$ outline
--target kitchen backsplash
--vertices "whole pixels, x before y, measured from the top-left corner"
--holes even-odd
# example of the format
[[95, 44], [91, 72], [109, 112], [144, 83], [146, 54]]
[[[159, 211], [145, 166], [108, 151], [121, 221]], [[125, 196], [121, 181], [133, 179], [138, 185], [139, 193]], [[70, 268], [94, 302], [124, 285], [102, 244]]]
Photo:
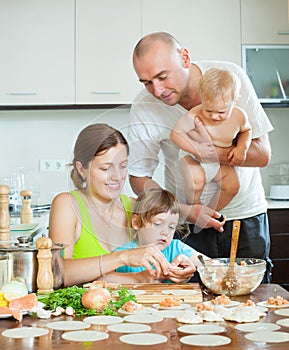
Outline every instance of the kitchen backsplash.
[[[52, 110], [0, 111], [1, 134], [0, 149], [0, 182], [12, 176], [18, 166], [22, 166], [34, 188], [35, 196], [34, 201], [42, 204], [50, 202], [55, 194], [62, 191], [68, 191], [72, 189], [72, 184], [70, 180], [70, 169], [65, 168], [65, 172], [40, 172], [39, 167], [40, 160], [51, 159], [63, 159], [67, 164], [71, 162], [74, 142], [80, 130], [87, 125], [94, 122], [102, 122], [107, 123], [119, 129], [126, 135], [128, 122], [128, 108], [118, 108], [106, 110]], [[269, 134], [272, 146], [272, 164], [288, 163], [288, 157], [289, 139], [288, 135], [289, 125], [289, 109], [283, 108], [265, 109], [275, 129]], [[272, 176], [270, 176], [270, 167], [261, 170], [265, 190], [268, 195], [272, 182]], [[158, 168], [156, 178], [163, 185], [163, 181], [161, 168]], [[133, 194], [128, 182], [123, 190], [127, 193]]]

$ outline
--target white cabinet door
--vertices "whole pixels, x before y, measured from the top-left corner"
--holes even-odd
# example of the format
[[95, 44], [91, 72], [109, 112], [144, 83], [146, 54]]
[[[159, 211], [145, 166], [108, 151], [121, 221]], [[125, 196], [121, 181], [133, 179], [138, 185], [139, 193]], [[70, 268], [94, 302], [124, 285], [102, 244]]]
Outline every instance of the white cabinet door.
[[289, 0], [241, 0], [242, 38], [242, 44], [289, 44]]
[[74, 103], [74, 0], [0, 0], [0, 46], [1, 50], [0, 59], [0, 105], [49, 105]]
[[239, 0], [181, 0], [177, 1], [173, 0], [145, 0], [142, 4], [142, 11], [143, 15], [142, 20], [144, 34], [155, 31], [165, 31], [170, 33], [176, 37], [182, 44], [190, 49], [193, 60], [225, 60], [234, 62], [240, 65], [241, 61], [240, 17], [240, 11]]
[[132, 66], [132, 54], [133, 48], [141, 36], [141, 12], [140, 8], [141, 4], [140, 0], [124, 0], [120, 1], [112, 0], [76, 0], [76, 104], [108, 104], [113, 103], [122, 104], [131, 103], [136, 94], [140, 90], [141, 85], [138, 81]]

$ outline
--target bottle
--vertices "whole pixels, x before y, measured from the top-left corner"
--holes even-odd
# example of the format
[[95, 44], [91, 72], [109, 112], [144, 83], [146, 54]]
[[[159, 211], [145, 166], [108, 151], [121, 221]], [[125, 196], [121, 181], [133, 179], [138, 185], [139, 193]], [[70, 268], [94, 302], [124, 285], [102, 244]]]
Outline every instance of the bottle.
[[21, 196], [23, 196], [22, 203], [22, 207], [20, 213], [20, 220], [21, 224], [28, 224], [33, 223], [33, 212], [31, 208], [31, 201], [32, 191], [26, 190], [22, 190], [20, 193]]
[[10, 189], [8, 185], [0, 185], [0, 240], [10, 240], [10, 224], [9, 205], [9, 197]]

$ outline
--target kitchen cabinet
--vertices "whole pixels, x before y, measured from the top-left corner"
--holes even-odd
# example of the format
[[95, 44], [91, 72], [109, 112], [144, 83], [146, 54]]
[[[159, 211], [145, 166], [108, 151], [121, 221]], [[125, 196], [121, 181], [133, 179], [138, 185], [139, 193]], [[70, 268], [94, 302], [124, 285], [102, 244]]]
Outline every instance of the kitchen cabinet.
[[76, 0], [76, 104], [94, 104], [117, 103], [125, 104], [131, 102], [141, 87], [133, 68], [132, 63], [132, 52], [135, 45], [141, 36], [141, 0], [125, 0], [121, 1], [109, 0], [104, 1], [96, 0]]
[[53, 105], [74, 103], [74, 0], [12, 0], [0, 0], [0, 45], [1, 49], [0, 62], [0, 105]]
[[242, 43], [245, 44], [289, 44], [289, 4], [288, 0], [241, 0], [241, 21]]
[[241, 65], [240, 10], [239, 0], [205, 0], [201, 1], [195, 0], [182, 0], [178, 1], [166, 0], [146, 0], [142, 2], [142, 17], [143, 35], [155, 31], [165, 31], [170, 33], [176, 37], [182, 44], [190, 49], [193, 60], [222, 60], [231, 61]]
[[288, 290], [289, 290], [289, 271], [288, 267], [289, 259], [289, 219], [288, 221], [289, 213], [289, 209], [269, 209], [268, 212], [269, 225], [271, 241], [271, 249], [270, 256], [273, 262], [274, 266], [272, 276], [272, 283], [277, 283]]

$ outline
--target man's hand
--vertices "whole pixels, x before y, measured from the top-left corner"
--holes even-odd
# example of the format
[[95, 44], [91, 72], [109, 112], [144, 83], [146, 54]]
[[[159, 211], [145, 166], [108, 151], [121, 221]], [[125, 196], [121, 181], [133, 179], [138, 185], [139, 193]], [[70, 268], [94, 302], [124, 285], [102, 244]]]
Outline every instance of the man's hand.
[[209, 228], [211, 227], [215, 229], [220, 232], [224, 231], [223, 227], [225, 223], [226, 219], [218, 212], [206, 206], [199, 204], [190, 205], [182, 204], [181, 207], [183, 219], [192, 222], [195, 226], [195, 232], [199, 232], [202, 228]]

